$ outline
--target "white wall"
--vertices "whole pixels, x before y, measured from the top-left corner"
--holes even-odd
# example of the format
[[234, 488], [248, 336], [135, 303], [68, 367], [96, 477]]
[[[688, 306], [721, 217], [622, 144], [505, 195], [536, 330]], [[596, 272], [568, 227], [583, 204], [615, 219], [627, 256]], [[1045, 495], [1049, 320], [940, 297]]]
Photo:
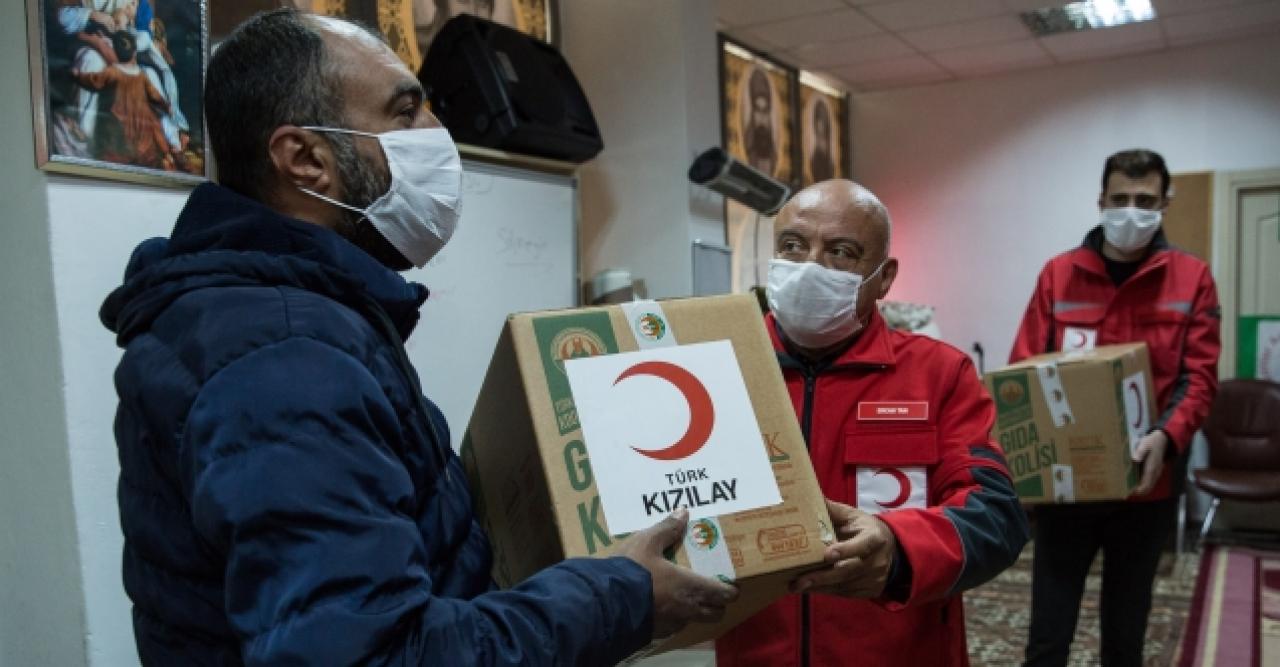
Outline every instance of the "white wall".
[[7, 92], [0, 100], [0, 194], [4, 214], [0, 221], [0, 354], [0, 644], [0, 666], [76, 665], [85, 663], [84, 616], [68, 460], [62, 388], [64, 378], [56, 332], [55, 297], [44, 179], [35, 168], [27, 63], [25, 14], [22, 2], [0, 2], [0, 89]]
[[855, 177], [880, 195], [894, 216], [894, 254], [902, 260], [900, 278], [889, 298], [935, 304], [944, 337], [967, 351], [975, 339], [986, 347], [988, 369], [1004, 362], [1039, 269], [1049, 257], [1077, 245], [1094, 223], [1103, 161], [1113, 151], [1142, 146], [1162, 152], [1173, 172], [1262, 168], [1280, 165], [1280, 58], [1276, 58], [1275, 34], [1182, 50], [907, 90], [858, 95], [854, 97], [853, 150]]
[[688, 184], [687, 170], [697, 152], [719, 143], [714, 3], [676, 0], [562, 0], [563, 51], [591, 103], [604, 140], [605, 150], [580, 170], [581, 216], [581, 268], [585, 281], [603, 268], [625, 267], [646, 284], [650, 297], [688, 296], [692, 291], [691, 242], [695, 238], [724, 243], [720, 198]]
[[147, 237], [168, 235], [187, 196], [187, 189], [165, 189], [67, 177], [47, 178], [49, 222], [61, 348], [61, 364], [67, 379], [65, 389], [66, 431], [80, 557], [89, 665], [115, 667], [137, 663], [129, 603], [121, 583], [122, 538], [116, 496], [119, 467], [112, 426], [117, 401], [112, 377], [121, 354], [112, 335], [99, 321], [98, 310], [107, 294], [119, 284], [132, 249]]

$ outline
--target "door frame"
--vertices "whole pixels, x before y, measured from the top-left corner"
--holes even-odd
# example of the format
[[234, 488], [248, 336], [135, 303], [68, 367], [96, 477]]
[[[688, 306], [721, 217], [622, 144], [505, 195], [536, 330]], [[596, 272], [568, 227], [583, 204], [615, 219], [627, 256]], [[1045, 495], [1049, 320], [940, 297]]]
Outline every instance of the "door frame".
[[1239, 255], [1239, 198], [1242, 190], [1280, 187], [1280, 168], [1222, 172], [1215, 173], [1214, 181], [1214, 217], [1211, 267], [1218, 290], [1222, 316], [1221, 325], [1222, 347], [1219, 362], [1219, 378], [1224, 379], [1234, 377], [1236, 366], [1236, 323], [1238, 315]]

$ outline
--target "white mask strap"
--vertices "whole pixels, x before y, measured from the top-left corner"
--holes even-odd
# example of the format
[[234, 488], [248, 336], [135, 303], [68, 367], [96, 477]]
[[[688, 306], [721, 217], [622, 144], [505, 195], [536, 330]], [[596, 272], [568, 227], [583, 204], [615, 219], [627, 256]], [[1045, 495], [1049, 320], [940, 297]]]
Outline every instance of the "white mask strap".
[[378, 139], [379, 134], [340, 128], [332, 128], [320, 126], [300, 126], [300, 129], [321, 132], [328, 132], [368, 137]]
[[[303, 187], [297, 185], [298, 189], [312, 196], [334, 205], [364, 216], [367, 213], [363, 210], [335, 199]], [[346, 129], [306, 125], [308, 126], [300, 126], [301, 129], [320, 132], [328, 132], [374, 138], [379, 138], [378, 134]]]
[[301, 186], [296, 186], [300, 190], [305, 193], [334, 205], [364, 216], [367, 213], [363, 210], [335, 199]]
[[889, 258], [887, 256], [876, 269], [870, 274], [863, 278], [863, 284], [867, 283], [877, 275], [884, 267], [886, 265]]

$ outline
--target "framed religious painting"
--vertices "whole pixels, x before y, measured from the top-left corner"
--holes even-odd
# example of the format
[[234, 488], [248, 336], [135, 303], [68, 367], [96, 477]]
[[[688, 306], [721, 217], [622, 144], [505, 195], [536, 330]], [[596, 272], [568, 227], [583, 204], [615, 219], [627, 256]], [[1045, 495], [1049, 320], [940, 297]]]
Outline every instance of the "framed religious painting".
[[508, 26], [551, 44], [558, 44], [557, 0], [217, 0], [213, 9], [213, 39], [216, 44], [238, 24], [257, 12], [280, 7], [291, 7], [312, 13], [349, 18], [378, 29], [386, 39], [389, 45], [413, 72], [417, 72], [432, 40], [446, 21], [459, 14], [470, 14]]
[[796, 176], [794, 155], [795, 147], [794, 121], [796, 70], [721, 35], [720, 39], [722, 134], [723, 145], [730, 155], [787, 184], [792, 184]]
[[799, 80], [799, 134], [800, 162], [799, 166], [800, 182], [803, 186], [834, 178], [848, 178], [850, 173], [848, 145], [848, 95], [807, 72], [801, 72]]
[[559, 44], [556, 4], [555, 0], [403, 0], [411, 3], [416, 39], [416, 46], [420, 57], [410, 65], [416, 72], [421, 64], [421, 59], [427, 52], [431, 41], [449, 19], [460, 14], [469, 14], [510, 27], [535, 38], [553, 45]]
[[[720, 35], [720, 65], [722, 146], [734, 158], [794, 188], [800, 175], [796, 167], [798, 152], [795, 121], [797, 70]], [[768, 261], [773, 255], [772, 218], [725, 198], [726, 239], [731, 250], [732, 288], [736, 293], [764, 285], [768, 270]]]
[[120, 180], [185, 186], [205, 180], [206, 146], [203, 113], [203, 77], [207, 59], [207, 9], [205, 0], [27, 0], [29, 44], [37, 166], [43, 170]]

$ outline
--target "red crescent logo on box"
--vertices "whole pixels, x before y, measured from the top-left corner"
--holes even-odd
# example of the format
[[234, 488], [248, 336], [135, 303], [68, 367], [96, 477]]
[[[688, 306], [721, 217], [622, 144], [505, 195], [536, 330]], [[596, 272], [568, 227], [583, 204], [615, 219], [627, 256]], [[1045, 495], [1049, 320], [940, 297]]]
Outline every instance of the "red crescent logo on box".
[[657, 449], [643, 449], [633, 446], [632, 450], [655, 460], [670, 461], [689, 457], [705, 446], [711, 436], [715, 419], [715, 409], [707, 389], [699, 379], [683, 367], [664, 361], [647, 361], [633, 365], [622, 372], [614, 382], [615, 385], [628, 378], [640, 375], [648, 375], [665, 380], [678, 389], [689, 406], [690, 416], [689, 424], [683, 436], [668, 447]]
[[1140, 428], [1143, 422], [1144, 413], [1145, 407], [1142, 400], [1142, 395], [1137, 385], [1136, 381], [1130, 381], [1127, 388], [1133, 392], [1135, 403], [1137, 407], [1136, 416], [1132, 425], [1133, 428]]

